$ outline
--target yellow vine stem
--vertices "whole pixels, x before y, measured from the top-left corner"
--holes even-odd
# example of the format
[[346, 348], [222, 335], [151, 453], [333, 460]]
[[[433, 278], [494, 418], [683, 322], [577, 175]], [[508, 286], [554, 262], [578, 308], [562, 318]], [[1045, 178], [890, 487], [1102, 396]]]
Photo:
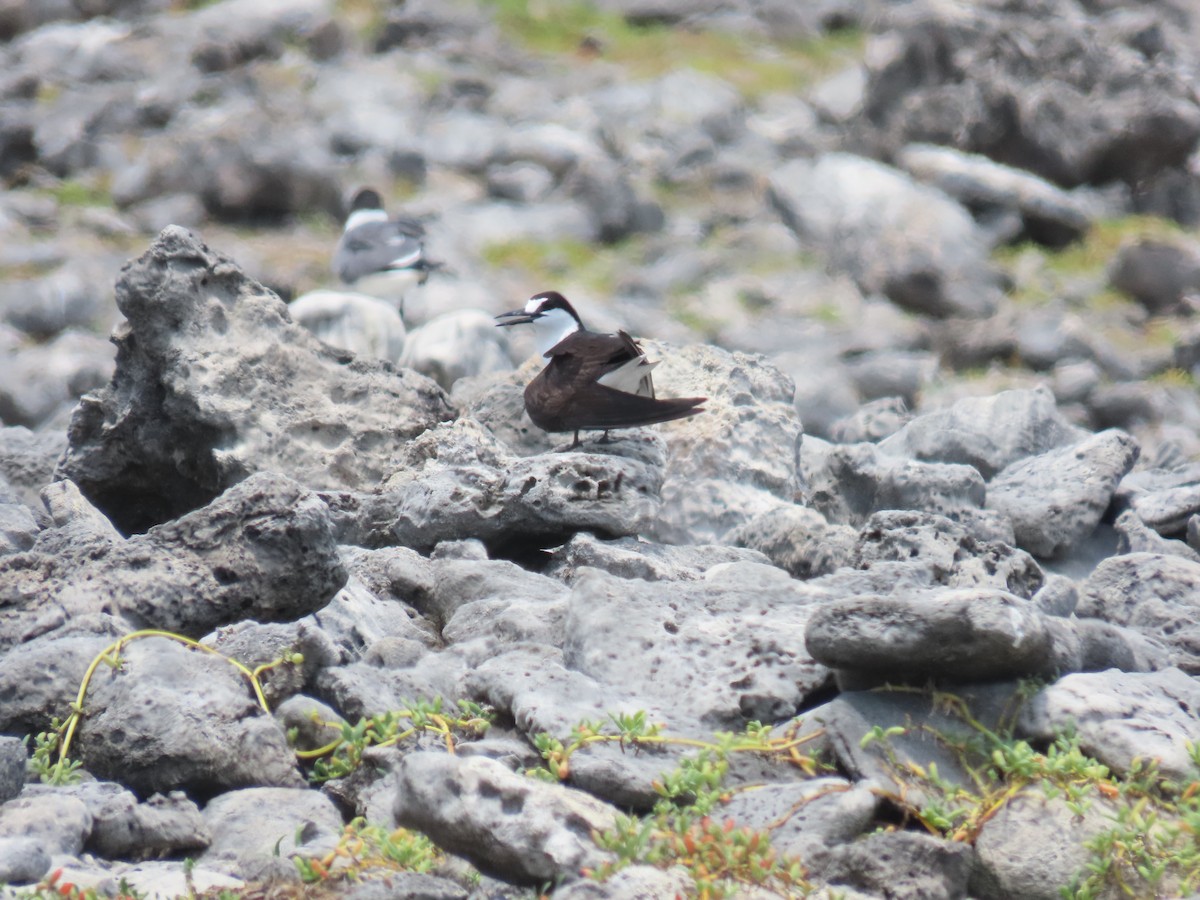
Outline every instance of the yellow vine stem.
[[[446, 744], [447, 751], [452, 754], [456, 753], [452, 729], [456, 723], [439, 714], [431, 714], [426, 716], [433, 724], [422, 726], [420, 730], [442, 736]], [[345, 742], [345, 738], [339, 737], [325, 745], [308, 751], [294, 750], [296, 757], [304, 760], [321, 758], [332, 753]], [[419, 729], [415, 726], [373, 745], [379, 747], [392, 746], [416, 733]], [[342, 723], [322, 720], [319, 724], [324, 727], [339, 729]], [[412, 715], [403, 717], [411, 719]]]
[[271, 712], [258, 679], [259, 675], [284, 662], [278, 660], [259, 666], [253, 670], [219, 651], [184, 636], [166, 631], [154, 629], [143, 629], [123, 636], [100, 652], [92, 661], [85, 672], [75, 701], [72, 705], [62, 740], [59, 747], [59, 763], [68, 760], [70, 744], [83, 714], [83, 703], [92, 678], [101, 663], [115, 663], [123, 647], [136, 639], [154, 637], [164, 638], [217, 656], [236, 668], [251, 684], [257, 701], [267, 714]]

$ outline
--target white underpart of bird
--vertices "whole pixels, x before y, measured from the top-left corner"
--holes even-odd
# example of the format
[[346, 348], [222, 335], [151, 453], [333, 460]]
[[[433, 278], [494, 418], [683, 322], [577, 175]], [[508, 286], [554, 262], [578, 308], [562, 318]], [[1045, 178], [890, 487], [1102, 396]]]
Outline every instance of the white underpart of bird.
[[646, 356], [641, 355], [597, 379], [597, 383], [624, 392], [651, 398], [655, 397], [651, 371], [660, 361], [650, 361]]
[[[538, 355], [544, 357], [555, 346], [568, 336], [581, 329], [579, 322], [564, 310], [555, 308], [543, 313], [532, 321]], [[532, 300], [525, 305], [525, 313], [532, 315], [537, 312], [540, 302]]]

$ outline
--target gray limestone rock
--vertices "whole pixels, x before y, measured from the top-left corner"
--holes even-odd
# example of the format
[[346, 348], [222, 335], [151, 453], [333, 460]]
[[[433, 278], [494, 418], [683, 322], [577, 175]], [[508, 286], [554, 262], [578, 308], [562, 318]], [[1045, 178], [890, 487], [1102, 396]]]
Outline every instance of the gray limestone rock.
[[1100, 213], [1099, 205], [1066, 191], [1028, 171], [994, 162], [983, 155], [964, 153], [951, 147], [928, 144], [909, 144], [897, 154], [897, 165], [921, 181], [936, 186], [971, 210], [976, 219], [991, 221], [1010, 215], [1017, 219], [1015, 233], [999, 235], [1010, 240], [1026, 238], [1054, 247], [1060, 247], [1080, 238]]
[[[545, 733], [566, 741], [575, 727], [584, 721], [610, 724], [610, 716], [645, 714], [648, 722], [661, 723], [666, 733], [703, 738], [712, 732], [680, 714], [671, 701], [650, 693], [641, 694], [622, 684], [604, 683], [586, 674], [563, 667], [561, 653], [549, 647], [526, 646], [509, 650], [483, 662], [469, 674], [467, 683], [471, 693], [512, 718], [518, 731], [530, 739]], [[598, 745], [574, 755], [570, 762], [569, 783], [605, 800], [629, 808], [648, 810], [659, 797], [652, 784], [676, 765], [682, 751], [667, 745], [632, 754], [612, 745]]]
[[662, 493], [663, 504], [651, 534], [665, 543], [724, 543], [723, 534], [752, 517], [755, 511], [791, 502], [798, 486], [794, 462], [794, 447], [802, 428], [792, 405], [794, 386], [791, 379], [760, 357], [698, 344], [674, 349], [645, 340], [647, 354], [662, 361], [653, 372], [658, 396], [709, 397], [702, 414], [662, 427], [669, 453]]
[[23, 426], [0, 427], [0, 474], [16, 494], [16, 498], [35, 509], [40, 505], [39, 494], [42, 488], [50, 482], [58, 459], [66, 448], [66, 435], [54, 431], [34, 432]]
[[714, 566], [737, 561], [768, 563], [767, 557], [757, 551], [719, 545], [696, 545], [674, 546], [628, 537], [605, 541], [587, 533], [579, 533], [553, 552], [543, 573], [572, 584], [586, 568], [597, 568], [619, 577], [649, 581], [695, 581], [703, 579], [705, 573]]
[[1118, 537], [1116, 552], [1118, 556], [1134, 553], [1153, 553], [1163, 555], [1175, 555], [1191, 561], [1200, 563], [1200, 553], [1182, 540], [1165, 537], [1146, 523], [1135, 509], [1127, 509], [1118, 516], [1113, 525]]
[[395, 818], [401, 824], [422, 831], [447, 850], [465, 856], [481, 870], [522, 884], [577, 878], [580, 868], [596, 866], [608, 857], [591, 839], [591, 833], [614, 827], [617, 809], [577, 790], [517, 775], [499, 763], [485, 758], [464, 759], [441, 752], [424, 752], [407, 755], [400, 765], [400, 784], [395, 800]]
[[973, 465], [987, 480], [1016, 461], [1083, 440], [1089, 435], [1068, 422], [1057, 409], [1053, 395], [1048, 388], [1039, 387], [1031, 390], [1009, 390], [987, 397], [962, 399], [948, 408], [920, 415], [878, 446], [885, 452], [920, 460]]
[[1200, 484], [1192, 483], [1133, 493], [1130, 499], [1130, 507], [1145, 525], [1164, 536], [1177, 536], [1185, 532], [1189, 519], [1200, 511]]
[[427, 552], [442, 541], [473, 537], [501, 551], [507, 547], [552, 546], [583, 530], [617, 536], [640, 533], [653, 520], [662, 477], [662, 446], [656, 439], [626, 438], [610, 446], [589, 444], [580, 452], [549, 453], [533, 457], [513, 457], [480, 423], [466, 419], [433, 429], [409, 443], [397, 461], [396, 470], [378, 494], [324, 494], [333, 508], [342, 541], [367, 546], [396, 544]]
[[852, 783], [840, 777], [819, 777], [791, 783], [767, 783], [739, 790], [723, 805], [715, 811], [721, 818], [731, 818], [740, 826], [769, 830], [772, 847], [780, 853], [798, 857], [808, 864], [823, 855], [825, 849], [852, 841], [868, 829], [875, 816], [879, 800], [866, 785]]
[[[907, 689], [878, 688], [867, 691], [849, 691], [804, 714], [804, 729], [823, 729], [829, 751], [854, 783], [863, 785], [879, 796], [919, 807], [940, 796], [916, 771], [928, 772], [935, 764], [940, 778], [973, 791], [977, 786], [963, 763], [974, 766], [986, 763], [986, 754], [978, 751], [964, 759], [950, 747], [953, 742], [980, 749], [978, 730], [964, 721], [955, 705], [937, 702], [932, 692]], [[993, 731], [1017, 711], [1016, 684], [1009, 682], [958, 688], [954, 693], [963, 700], [976, 721]], [[877, 728], [886, 736], [873, 738]]]
[[18, 737], [0, 736], [0, 803], [6, 802], [20, 794], [25, 784], [28, 753], [23, 741]]
[[838, 419], [831, 423], [828, 430], [830, 439], [836, 443], [850, 444], [868, 442], [875, 443], [895, 433], [913, 417], [904, 398], [892, 396], [881, 398], [864, 403], [852, 414]]
[[1087, 843], [1113, 826], [1113, 807], [1101, 798], [1091, 798], [1082, 814], [1067, 805], [1067, 797], [1060, 795], [1052, 799], [1037, 790], [1027, 788], [999, 808], [984, 824], [975, 842], [977, 865], [970, 882], [971, 894], [984, 900], [1007, 900], [1014, 897], [1032, 900], [1057, 900], [1092, 857]]
[[172, 792], [167, 795], [156, 794], [141, 803], [132, 793], [113, 782], [84, 780], [78, 784], [62, 786], [30, 785], [25, 792], [26, 797], [71, 797], [84, 803], [93, 819], [85, 849], [108, 859], [139, 859], [166, 854], [202, 849], [208, 846], [209, 835], [196, 805], [181, 792]]
[[882, 163], [843, 153], [829, 153], [813, 161], [796, 159], [784, 164], [769, 175], [770, 200], [783, 219], [802, 240], [820, 249], [836, 269], [850, 273], [865, 293], [880, 292], [905, 309], [932, 316], [986, 316], [994, 310], [1000, 298], [999, 279], [988, 261], [985, 237], [965, 209], [940, 190], [913, 182], [907, 175]]
[[835, 600], [819, 606], [808, 620], [806, 646], [814, 658], [832, 668], [867, 673], [893, 680], [935, 678], [943, 681], [964, 682], [1042, 674], [1047, 674], [1051, 638], [1041, 615], [1028, 602], [997, 588], [979, 588], [940, 591], [908, 596], [861, 596]]
[[52, 863], [50, 854], [37, 837], [12, 836], [0, 838], [0, 883], [11, 886], [34, 884], [50, 871]]
[[1035, 560], [1027, 553], [1003, 542], [981, 540], [957, 522], [936, 514], [904, 511], [886, 511], [873, 514], [861, 530], [848, 562], [853, 568], [868, 571], [883, 564], [894, 563], [929, 571], [928, 584], [955, 588], [996, 587], [1024, 599], [1032, 598], [1043, 586], [1046, 576]]
[[[891, 20], [894, 32], [872, 57], [862, 114], [855, 123], [854, 138], [872, 149], [896, 148], [917, 140], [983, 154], [1000, 163], [1016, 166], [1063, 186], [1121, 181], [1131, 184], [1188, 158], [1200, 133], [1200, 102], [1170, 73], [1175, 60], [1189, 56], [1187, 42], [1174, 40], [1170, 7], [1157, 8], [1145, 33], [1160, 35], [1159, 46], [1136, 48], [1138, 41], [1118, 38], [1107, 9], [1055, 1], [1044, 5], [978, 6], [950, 16], [938, 5], [906, 7]], [[1092, 109], [1088, 97], [1104, 96], [1103, 109]]]
[[800, 445], [798, 467], [804, 480], [807, 502], [832, 523], [861, 527], [874, 512], [881, 510], [917, 510], [945, 515], [981, 508], [985, 501], [984, 479], [977, 470], [968, 465], [925, 462], [891, 456], [875, 444], [831, 445], [806, 437]]
[[1197, 607], [1200, 602], [1200, 564], [1179, 557], [1145, 553], [1134, 553], [1103, 560], [1082, 585], [1080, 601], [1076, 611], [1079, 616], [1098, 618], [1113, 624], [1129, 626], [1169, 647], [1173, 664], [1190, 673], [1200, 672], [1200, 626], [1196, 625]]
[[962, 900], [966, 895], [974, 858], [971, 848], [965, 844], [913, 831], [876, 832], [858, 841], [835, 847], [821, 863], [821, 876], [833, 886], [848, 885], [874, 893], [883, 892], [892, 900]]
[[262, 621], [295, 619], [325, 605], [346, 578], [338, 556], [328, 511], [313, 493], [281, 475], [261, 473], [243, 481], [203, 508], [127, 540], [120, 539], [102, 517], [84, 503], [72, 505], [60, 490], [47, 497], [53, 515], [58, 502], [89, 509], [56, 528], [44, 529], [31, 551], [0, 558], [0, 594], [7, 608], [0, 645], [31, 637], [79, 616], [102, 612], [122, 617], [133, 627], [154, 627], [198, 637], [217, 626], [252, 616]]
[[1175, 310], [1188, 294], [1200, 291], [1200, 247], [1193, 242], [1145, 238], [1123, 244], [1118, 250], [1109, 268], [1109, 280], [1114, 287], [1131, 296], [1141, 304], [1152, 314], [1161, 314]]
[[[260, 675], [259, 681], [267, 701], [273, 709], [284, 700], [306, 688], [320, 669], [341, 661], [338, 649], [326, 633], [305, 620], [292, 623], [260, 623], [249, 619], [215, 630], [200, 642], [252, 670], [259, 666], [275, 665]], [[295, 653], [303, 657], [299, 663], [290, 661]]]
[[513, 371], [513, 366], [503, 330], [498, 329], [492, 316], [480, 310], [467, 309], [448, 312], [434, 317], [408, 334], [400, 364], [428, 376], [448, 391], [459, 378], [492, 374]]
[[118, 671], [102, 666], [92, 678], [84, 703], [88, 713], [77, 735], [78, 758], [97, 776], [116, 780], [142, 795], [179, 789], [204, 793], [253, 785], [293, 786], [302, 782], [282, 728], [253, 700], [245, 678], [224, 659], [189, 649], [162, 637], [132, 640], [122, 651], [123, 665]]
[[732, 544], [762, 552], [771, 561], [797, 578], [806, 579], [830, 573], [850, 562], [857, 535], [852, 527], [831, 524], [816, 510], [796, 505], [778, 507], [759, 515], [730, 532], [726, 538]]
[[1200, 743], [1200, 682], [1174, 667], [1151, 673], [1129, 673], [1112, 670], [1101, 672], [1069, 675], [1044, 688], [1023, 707], [1018, 724], [1021, 732], [1033, 739], [1047, 741], [1068, 730], [1078, 735], [1082, 750], [1120, 775], [1128, 775], [1136, 760], [1157, 761], [1160, 773], [1169, 778], [1182, 781], [1195, 776], [1195, 769], [1186, 745]]
[[322, 856], [333, 849], [341, 835], [344, 823], [341, 815], [330, 799], [317, 790], [299, 787], [264, 787], [254, 786], [221, 794], [209, 802], [204, 809], [204, 821], [213, 836], [212, 845], [197, 859], [206, 864], [237, 863], [239, 867], [250, 864], [254, 858], [281, 856], [285, 859], [293, 855]]
[[47, 343], [31, 345], [14, 354], [6, 354], [0, 361], [0, 421], [10, 425], [37, 426], [48, 421], [65, 406], [69, 407], [83, 395], [106, 384], [113, 375], [113, 351], [109, 342], [92, 333], [71, 330], [63, 332]]
[[278, 469], [315, 488], [373, 487], [384, 474], [390, 456], [410, 438], [453, 415], [443, 391], [419, 375], [333, 351], [291, 320], [282, 301], [181, 227], [166, 228], [142, 257], [126, 265], [117, 284], [117, 304], [129, 321], [118, 336], [117, 370], [112, 384], [81, 402], [72, 421], [69, 448], [59, 472], [70, 478], [125, 531], [139, 531], [200, 506], [256, 470]]
[[84, 673], [95, 658], [127, 630], [119, 620], [101, 616], [78, 621], [61, 630], [25, 642], [0, 655], [0, 729], [8, 733], [35, 734], [45, 730], [53, 716], [62, 718], [77, 695]]
[[40, 528], [32, 510], [21, 502], [0, 502], [0, 556], [27, 550], [34, 545]]
[[0, 839], [17, 837], [32, 838], [49, 854], [75, 856], [81, 853], [92, 829], [93, 817], [87, 805], [69, 792], [51, 790], [18, 797], [0, 805]]
[[288, 311], [292, 319], [329, 345], [369, 359], [382, 359], [398, 364], [406, 346], [406, 329], [399, 311], [391, 304], [375, 297], [360, 293], [326, 290], [318, 290], [307, 293], [288, 303]]
[[603, 882], [584, 880], [574, 881], [555, 891], [556, 900], [622, 900], [626, 898], [669, 898], [695, 896], [696, 886], [693, 880], [680, 865], [665, 870], [652, 865], [635, 865], [624, 868]]
[[1076, 444], [1059, 448], [1011, 464], [998, 473], [987, 486], [987, 506], [1006, 514], [1012, 521], [1018, 545], [1043, 558], [1063, 555], [1090, 536], [1110, 504], [1117, 485], [1138, 458], [1139, 446], [1129, 434], [1109, 429]]
[[577, 580], [570, 596], [564, 650], [564, 665], [607, 684], [621, 685], [634, 678], [640, 693], [674, 707], [677, 716], [713, 728], [741, 729], [748, 720], [773, 721], [792, 716], [805, 700], [828, 684], [828, 671], [813, 662], [803, 645], [806, 625], [827, 595], [788, 578], [781, 570], [750, 563], [733, 563], [710, 570], [702, 583], [637, 582], [596, 572]]
[[567, 607], [567, 589], [555, 579], [526, 571], [508, 561], [440, 560], [435, 565], [435, 586], [427, 613], [442, 625], [440, 634], [446, 643], [453, 644], [477, 638], [489, 638], [495, 644], [528, 642], [562, 646]]

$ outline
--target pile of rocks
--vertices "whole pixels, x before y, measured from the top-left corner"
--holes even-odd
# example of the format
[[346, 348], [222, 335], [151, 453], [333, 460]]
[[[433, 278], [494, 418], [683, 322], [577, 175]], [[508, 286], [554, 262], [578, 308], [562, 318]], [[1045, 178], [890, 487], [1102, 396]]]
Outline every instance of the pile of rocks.
[[[0, 727], [0, 884], [32, 884], [60, 867], [65, 881], [168, 895], [298, 878], [290, 858], [328, 855], [351, 817], [423, 831], [449, 854], [435, 873], [390, 875], [391, 896], [521, 897], [548, 883], [558, 898], [690, 895], [689, 873], [635, 865], [601, 886], [580, 876], [615, 858], [591, 839], [626, 811], [646, 812], [687, 750], [590, 747], [574, 755], [564, 784], [529, 779], [538, 734], [566, 739], [577, 722], [642, 711], [670, 735], [700, 742], [758, 720], [774, 735], [801, 733], [827, 766], [821, 777], [763, 759], [732, 766], [721, 816], [769, 832], [776, 850], [802, 860], [818, 896], [1056, 898], [1089, 861], [1086, 842], [1111, 826], [1112, 809], [1026, 791], [1010, 799], [963, 842], [906, 828], [902, 813], [932, 798], [918, 768], [967, 785], [962, 759], [928, 735], [962, 733], [943, 697], [961, 696], [976, 723], [1045, 746], [1064, 731], [1119, 777], [1154, 759], [1169, 779], [1196, 778], [1188, 746], [1200, 742], [1200, 475], [1193, 293], [1200, 288], [1200, 243], [1160, 234], [1109, 251], [1109, 270], [1063, 282], [1034, 250], [999, 265], [994, 248], [1022, 239], [1060, 248], [1109, 217], [1140, 211], [1200, 223], [1197, 13], [1184, 3], [1091, 6], [1068, 0], [1023, 0], [953, 11], [938, 3], [891, 4], [605, 3], [629, 24], [795, 37], [855, 25], [873, 30], [864, 61], [809, 91], [746, 96], [722, 79], [683, 68], [644, 81], [602, 61], [559, 73], [503, 36], [491, 5], [410, 2], [386, 11], [365, 43], [332, 0], [227, 0], [195, 9], [143, 3], [14, 3], [0, 10], [0, 174], [15, 186], [0, 198]], [[491, 316], [550, 286], [568, 289], [591, 325], [646, 335], [660, 395], [708, 396], [705, 415], [566, 451], [523, 414], [530, 346], [491, 327]], [[323, 285], [343, 191], [351, 177], [416, 186], [411, 202], [445, 267], [398, 313], [339, 290], [282, 300]], [[355, 774], [313, 786], [294, 751], [327, 742], [332, 727], [436, 697], [491, 706], [496, 724], [455, 748], [421, 738], [373, 749]], [[27, 779], [25, 737], [69, 713], [87, 679], [71, 752], [85, 779], [54, 787]], [[485, 250], [545, 245], [563, 285], [529, 284]], [[601, 292], [552, 260], [578, 245], [622, 263]], [[301, 655], [266, 674], [260, 703], [239, 671]], [[73, 206], [68, 191], [105, 187], [113, 206]], [[105, 649], [136, 629], [181, 636], [138, 638], [93, 669]], [[1012, 290], [1055, 293], [1043, 304], [1014, 303]], [[1092, 302], [1111, 287], [1131, 300]]]

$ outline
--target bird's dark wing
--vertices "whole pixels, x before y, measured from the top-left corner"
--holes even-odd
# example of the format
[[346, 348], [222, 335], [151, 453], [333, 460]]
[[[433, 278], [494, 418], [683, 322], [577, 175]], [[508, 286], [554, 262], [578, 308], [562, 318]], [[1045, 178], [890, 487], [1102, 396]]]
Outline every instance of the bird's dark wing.
[[367, 275], [384, 271], [420, 267], [423, 261], [423, 227], [414, 220], [365, 223], [342, 235], [335, 250], [333, 264], [334, 271], [344, 282], [351, 283]]
[[526, 387], [526, 408], [535, 425], [546, 431], [556, 432], [586, 430], [597, 428], [627, 428], [673, 421], [703, 412], [704, 397], [675, 397], [664, 400], [639, 396], [592, 383], [584, 385], [569, 394], [563, 394], [555, 389], [552, 380], [544, 379], [545, 371]]
[[638, 346], [626, 333], [608, 334], [580, 331], [569, 335], [545, 353], [545, 357], [554, 361], [562, 377], [571, 381], [580, 380], [594, 381], [605, 374], [638, 357], [641, 353]]

